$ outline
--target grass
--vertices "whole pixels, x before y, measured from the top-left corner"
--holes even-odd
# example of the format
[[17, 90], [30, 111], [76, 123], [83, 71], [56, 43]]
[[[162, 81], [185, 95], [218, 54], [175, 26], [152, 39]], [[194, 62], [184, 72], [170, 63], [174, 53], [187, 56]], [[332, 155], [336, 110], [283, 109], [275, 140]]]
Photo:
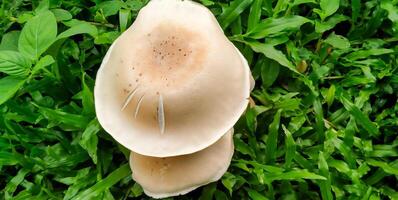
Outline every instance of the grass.
[[[398, 81], [398, 0], [236, 0], [228, 2], [223, 0], [202, 0], [201, 4], [208, 6], [217, 17], [226, 34], [242, 52], [250, 64], [257, 85], [251, 95], [256, 105], [248, 110], [235, 127], [235, 154], [229, 170], [219, 182], [210, 184], [184, 196], [174, 199], [252, 199], [256, 200], [277, 199], [398, 199], [398, 105], [397, 101]], [[95, 117], [93, 102], [93, 89], [95, 74], [106, 51], [114, 40], [130, 25], [145, 2], [141, 0], [112, 1], [84, 0], [51, 1], [3, 0], [0, 4], [0, 120], [0, 199], [147, 199], [139, 185], [131, 180], [128, 162], [128, 151], [102, 130]]]

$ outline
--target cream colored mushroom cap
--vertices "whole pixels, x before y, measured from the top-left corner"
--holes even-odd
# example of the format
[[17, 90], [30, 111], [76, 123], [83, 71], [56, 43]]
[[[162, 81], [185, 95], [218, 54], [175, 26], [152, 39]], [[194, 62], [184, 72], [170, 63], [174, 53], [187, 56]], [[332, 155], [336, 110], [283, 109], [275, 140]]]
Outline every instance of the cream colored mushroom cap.
[[219, 180], [227, 170], [231, 161], [234, 152], [233, 137], [233, 131], [232, 129], [215, 143], [209, 147], [195, 153], [181, 156], [161, 158], [145, 156], [132, 152], [130, 155], [130, 166], [132, 169], [132, 175], [134, 180], [140, 184], [147, 195], [156, 198], [163, 198], [172, 196], [183, 195], [203, 185]]
[[246, 108], [250, 94], [250, 70], [244, 63], [240, 54], [226, 37], [222, 31], [213, 14], [205, 7], [197, 3], [187, 0], [151, 0], [139, 13], [133, 25], [119, 37], [108, 51], [97, 74], [96, 83], [94, 92], [96, 113], [99, 121], [105, 130], [116, 140], [129, 149], [143, 155], [159, 157], [165, 157], [188, 154], [201, 150], [216, 142], [234, 125]]

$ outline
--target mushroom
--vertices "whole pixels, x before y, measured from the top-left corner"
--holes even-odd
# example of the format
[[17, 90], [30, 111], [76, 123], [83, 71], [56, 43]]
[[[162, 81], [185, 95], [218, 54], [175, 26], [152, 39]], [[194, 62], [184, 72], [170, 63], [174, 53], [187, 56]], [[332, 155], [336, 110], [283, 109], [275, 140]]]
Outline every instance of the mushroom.
[[207, 147], [219, 140], [236, 122], [247, 107], [251, 86], [251, 73], [246, 61], [224, 34], [213, 14], [205, 7], [197, 3], [187, 0], [152, 0], [140, 11], [133, 25], [116, 40], [108, 51], [97, 74], [96, 83], [94, 92], [97, 117], [103, 128], [117, 141], [132, 151], [142, 155], [157, 157], [168, 157], [194, 153]]
[[154, 198], [163, 198], [185, 194], [203, 185], [219, 180], [227, 170], [231, 160], [234, 151], [233, 138], [233, 129], [232, 129], [222, 137], [222, 138], [212, 145], [202, 150], [192, 154], [172, 157], [162, 158], [146, 156], [131, 152], [130, 157], [130, 164], [133, 174], [133, 179], [143, 187], [145, 194]]

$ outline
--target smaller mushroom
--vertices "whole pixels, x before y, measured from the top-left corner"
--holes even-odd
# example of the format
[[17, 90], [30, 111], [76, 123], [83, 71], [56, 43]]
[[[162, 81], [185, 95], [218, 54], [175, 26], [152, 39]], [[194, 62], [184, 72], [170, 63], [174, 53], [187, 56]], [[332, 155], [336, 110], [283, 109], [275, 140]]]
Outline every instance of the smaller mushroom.
[[142, 186], [146, 194], [154, 198], [163, 198], [185, 194], [203, 185], [219, 180], [227, 170], [232, 158], [234, 150], [233, 139], [233, 129], [231, 129], [220, 139], [217, 142], [203, 150], [190, 154], [179, 156], [161, 158], [157, 157], [146, 156], [131, 152], [130, 157], [130, 167], [132, 168], [133, 178], [136, 181]]

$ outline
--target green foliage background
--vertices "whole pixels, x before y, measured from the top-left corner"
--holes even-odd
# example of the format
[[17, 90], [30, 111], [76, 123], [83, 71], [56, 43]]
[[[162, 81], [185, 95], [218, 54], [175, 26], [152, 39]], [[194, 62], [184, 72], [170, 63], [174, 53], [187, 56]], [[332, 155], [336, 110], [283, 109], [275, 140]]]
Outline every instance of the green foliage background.
[[[397, 101], [398, 81], [398, 0], [233, 0], [202, 0], [201, 4], [208, 6], [217, 17], [226, 34], [243, 53], [249, 62], [256, 81], [256, 87], [252, 94], [256, 106], [249, 109], [236, 126], [235, 143], [236, 149], [232, 164], [222, 180], [175, 199], [252, 199], [256, 200], [279, 199], [398, 199], [398, 105]], [[104, 55], [112, 42], [131, 24], [145, 0], [108, 1], [92, 0], [46, 0], [41, 2], [34, 0], [1, 0], [0, 8], [0, 199], [147, 199], [139, 185], [131, 180], [127, 159], [129, 152], [102, 130], [95, 117], [93, 101], [93, 89], [95, 74]]]

